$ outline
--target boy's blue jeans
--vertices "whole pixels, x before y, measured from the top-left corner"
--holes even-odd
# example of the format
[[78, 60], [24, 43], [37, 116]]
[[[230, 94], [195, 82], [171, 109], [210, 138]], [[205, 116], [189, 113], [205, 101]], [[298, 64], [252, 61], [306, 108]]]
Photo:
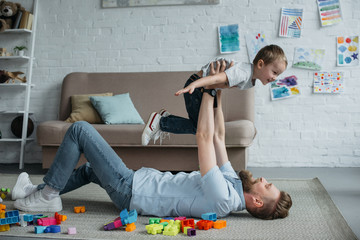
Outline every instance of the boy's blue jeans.
[[[91, 182], [95, 183], [104, 188], [116, 206], [121, 210], [125, 208], [129, 209], [132, 192], [132, 186], [134, 171], [127, 168], [121, 159], [97, 131], [88, 123], [83, 121], [79, 121], [71, 125], [66, 134], [57, 152], [53, 163], [43, 180], [49, 186], [60, 191], [61, 194], [71, 191]], [[82, 153], [84, 154], [88, 162], [74, 170]], [[42, 189], [46, 184], [40, 184], [37, 189]]]
[[[201, 102], [203, 93], [202, 93], [200, 88], [196, 88], [192, 94], [186, 93], [184, 95], [186, 109], [188, 113], [189, 119], [177, 116], [171, 115], [167, 117], [162, 117], [160, 120], [160, 129], [165, 132], [168, 132], [178, 134], [196, 134], [198, 120]], [[200, 78], [197, 74], [193, 74], [187, 81], [184, 86], [185, 88], [194, 81]]]

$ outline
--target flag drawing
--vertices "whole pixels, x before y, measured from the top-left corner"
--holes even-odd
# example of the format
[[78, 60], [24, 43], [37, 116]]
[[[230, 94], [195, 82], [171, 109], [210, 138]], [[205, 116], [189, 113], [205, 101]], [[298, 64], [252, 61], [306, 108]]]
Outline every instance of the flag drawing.
[[338, 0], [317, 0], [321, 24], [323, 26], [327, 26], [335, 24], [341, 22], [342, 18], [341, 10], [340, 5], [340, 1]]
[[296, 9], [282, 8], [281, 11], [281, 15], [279, 32], [279, 36], [281, 37], [285, 37], [300, 38], [301, 34], [303, 15], [303, 9]]

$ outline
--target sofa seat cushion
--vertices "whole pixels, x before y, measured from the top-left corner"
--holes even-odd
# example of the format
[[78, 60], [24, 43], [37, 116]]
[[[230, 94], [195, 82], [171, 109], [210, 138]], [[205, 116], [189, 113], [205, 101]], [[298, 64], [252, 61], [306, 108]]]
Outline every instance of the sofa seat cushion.
[[[144, 126], [143, 124], [122, 124], [116, 125], [96, 124], [92, 124], [97, 131], [101, 134], [110, 145], [114, 147], [123, 146], [141, 146], [141, 137]], [[250, 146], [256, 134], [256, 132], [253, 122], [246, 120], [239, 120], [225, 123], [226, 137], [226, 145], [229, 147], [245, 147]], [[71, 125], [73, 123], [69, 123], [62, 121], [47, 121], [40, 124], [37, 128], [37, 134], [38, 144], [42, 146], [58, 146], [60, 145], [67, 130]], [[171, 134], [170, 137], [165, 137], [162, 142], [161, 146], [178, 147], [196, 147], [196, 139], [195, 135], [185, 134]], [[155, 144], [151, 140], [149, 146], [159, 146], [159, 141]]]

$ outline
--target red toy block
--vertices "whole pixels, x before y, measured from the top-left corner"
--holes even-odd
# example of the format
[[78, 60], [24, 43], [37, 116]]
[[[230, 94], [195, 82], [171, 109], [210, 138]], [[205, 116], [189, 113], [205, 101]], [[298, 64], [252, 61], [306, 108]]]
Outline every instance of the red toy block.
[[65, 221], [67, 218], [67, 216], [65, 215], [58, 214], [56, 211], [55, 216], [55, 220], [56, 218], [57, 225], [61, 224], [61, 222]]
[[75, 214], [76, 213], [81, 213], [79, 212], [84, 213], [85, 211], [85, 206], [75, 206], [74, 209]]
[[184, 220], [187, 218], [183, 216], [180, 216], [173, 219], [176, 220], [174, 221], [178, 220], [182, 221], [180, 220]]
[[182, 220], [181, 223], [181, 230], [182, 232], [184, 227], [188, 227], [195, 228], [195, 224], [194, 219], [184, 219], [186, 220]]
[[226, 227], [226, 220], [217, 220], [216, 222], [215, 220], [213, 227], [216, 229], [221, 229]]
[[37, 220], [37, 224], [41, 226], [45, 226], [56, 225], [57, 223], [55, 218], [53, 217], [49, 217], [45, 218], [41, 218]]
[[197, 227], [201, 230], [208, 230], [213, 227], [213, 223], [215, 222], [208, 220], [201, 220], [199, 221], [198, 221], [196, 225], [197, 225]]

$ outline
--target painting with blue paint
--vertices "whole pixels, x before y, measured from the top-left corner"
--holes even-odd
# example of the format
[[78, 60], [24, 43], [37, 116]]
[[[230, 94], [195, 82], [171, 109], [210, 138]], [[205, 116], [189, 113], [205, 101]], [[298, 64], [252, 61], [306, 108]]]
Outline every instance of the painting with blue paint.
[[282, 79], [278, 79], [273, 82], [270, 84], [271, 100], [276, 100], [283, 99], [299, 95], [300, 93], [297, 82], [297, 77], [294, 75], [290, 76], [289, 76]]
[[246, 35], [246, 43], [248, 52], [249, 60], [252, 63], [255, 57], [259, 50], [267, 45], [267, 41], [265, 33], [262, 31], [255, 31], [257, 32], [250, 33]]
[[235, 52], [240, 51], [240, 45], [239, 28], [238, 24], [232, 24], [234, 25], [219, 26], [218, 28], [219, 40], [220, 52], [221, 54], [226, 53], [231, 53]]
[[281, 10], [281, 14], [279, 30], [279, 36], [281, 37], [285, 37], [300, 38], [301, 34], [303, 18], [303, 9], [298, 9], [282, 8]]
[[323, 49], [316, 49], [308, 48], [296, 47], [295, 50], [294, 58], [293, 63], [293, 67], [308, 69], [315, 70], [321, 70], [325, 54], [325, 50]]
[[359, 65], [359, 36], [340, 36], [342, 37], [337, 37], [337, 66], [355, 66]]
[[340, 2], [339, 0], [317, 0], [321, 24], [323, 26], [329, 26], [338, 23], [342, 21], [342, 15], [341, 11]]

